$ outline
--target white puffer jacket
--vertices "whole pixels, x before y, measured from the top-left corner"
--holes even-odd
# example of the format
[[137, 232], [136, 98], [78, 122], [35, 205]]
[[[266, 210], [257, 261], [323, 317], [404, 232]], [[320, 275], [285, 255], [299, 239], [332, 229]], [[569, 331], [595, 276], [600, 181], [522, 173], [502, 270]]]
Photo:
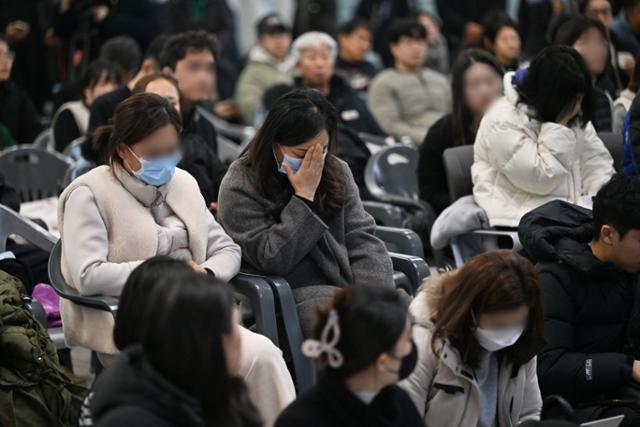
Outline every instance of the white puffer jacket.
[[505, 96], [495, 102], [482, 119], [474, 144], [474, 162], [472, 166], [473, 192], [476, 203], [486, 211], [491, 226], [517, 227], [522, 216], [531, 210], [549, 201], [558, 199], [577, 204], [588, 204], [591, 198], [615, 173], [611, 156], [597, 135], [591, 123], [583, 128], [576, 126], [570, 128], [553, 122], [542, 123], [532, 118], [526, 105], [517, 103], [519, 96], [511, 83], [512, 73], [507, 73], [504, 80]]

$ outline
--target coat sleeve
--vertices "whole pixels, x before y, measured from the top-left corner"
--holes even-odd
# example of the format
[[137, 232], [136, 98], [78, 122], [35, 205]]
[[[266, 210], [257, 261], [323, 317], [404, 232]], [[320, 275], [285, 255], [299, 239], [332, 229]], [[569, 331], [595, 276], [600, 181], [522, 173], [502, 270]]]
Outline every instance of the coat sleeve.
[[419, 139], [414, 140], [417, 143], [421, 142], [427, 129], [422, 128], [418, 129], [416, 126], [412, 126], [403, 121], [397, 96], [394, 92], [392, 85], [389, 84], [389, 77], [384, 74], [374, 79], [369, 89], [368, 98], [368, 103], [369, 109], [380, 126], [387, 134], [398, 137], [409, 136], [415, 139], [419, 134]]
[[345, 220], [345, 238], [348, 255], [354, 278], [354, 284], [361, 285], [383, 285], [389, 287], [395, 287], [393, 277], [393, 269], [390, 257], [383, 242], [374, 236], [375, 220], [365, 211], [359, 196], [359, 191], [356, 185], [351, 172], [347, 165], [343, 163], [346, 179], [346, 197], [344, 210]]
[[120, 263], [108, 262], [107, 258], [109, 250], [108, 235], [107, 229], [98, 209], [93, 193], [88, 188], [79, 187], [69, 195], [63, 213], [64, 223], [61, 231], [62, 237], [62, 249], [72, 280], [82, 295], [100, 295], [119, 296], [130, 273], [145, 260], [140, 260]]
[[569, 279], [560, 273], [543, 268], [540, 272], [540, 279], [544, 317], [544, 332], [546, 344], [538, 359], [538, 371], [540, 386], [545, 395], [559, 394], [574, 402], [592, 398], [600, 394], [616, 390], [631, 381], [632, 358], [622, 353], [586, 353], [573, 351], [574, 333], [575, 301], [565, 287]]
[[202, 265], [209, 270], [219, 279], [225, 282], [229, 281], [239, 272], [241, 263], [241, 250], [239, 245], [234, 242], [231, 238], [216, 221], [213, 216], [207, 212], [208, 220], [208, 234], [207, 259]]
[[534, 357], [530, 362], [525, 365], [526, 379], [525, 377], [524, 405], [520, 414], [519, 424], [530, 420], [535, 421], [540, 421], [542, 406], [543, 405], [537, 374], [537, 359]]
[[596, 194], [599, 189], [610, 180], [615, 173], [613, 165], [613, 159], [604, 144], [597, 135], [591, 123], [585, 127], [584, 145], [582, 149], [580, 165], [582, 169], [581, 173], [582, 179], [582, 195], [592, 196]]
[[520, 124], [514, 121], [519, 118], [513, 116], [512, 120], [492, 117], [487, 120], [483, 120], [479, 134], [483, 135], [488, 153], [493, 159], [487, 160], [516, 186], [527, 192], [542, 196], [550, 194], [556, 187], [566, 180], [574, 164], [578, 159], [576, 146], [578, 142], [575, 131], [560, 124], [549, 122], [542, 124], [539, 134], [534, 138], [523, 129]]
[[421, 326], [415, 325], [412, 333], [414, 342], [418, 350], [418, 361], [414, 370], [410, 376], [398, 384], [408, 393], [422, 418], [426, 414], [427, 408], [427, 403], [433, 380], [437, 372], [438, 356], [433, 353], [431, 342], [431, 333], [425, 328]]
[[218, 216], [219, 220], [231, 238], [241, 246], [243, 258], [253, 267], [266, 274], [287, 275], [315, 246], [329, 228], [302, 199], [293, 195], [281, 213], [280, 220], [276, 221], [265, 214], [265, 205], [258, 200], [258, 196], [249, 181], [238, 169], [244, 166], [237, 166], [230, 169], [221, 186], [218, 205]]

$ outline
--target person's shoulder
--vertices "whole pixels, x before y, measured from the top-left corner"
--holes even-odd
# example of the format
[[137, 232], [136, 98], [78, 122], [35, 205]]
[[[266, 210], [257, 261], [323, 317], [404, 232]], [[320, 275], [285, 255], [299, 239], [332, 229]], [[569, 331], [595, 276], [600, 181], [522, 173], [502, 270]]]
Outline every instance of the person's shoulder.
[[132, 405], [127, 405], [113, 409], [94, 423], [94, 427], [119, 427], [125, 425], [134, 425], [138, 427], [172, 427], [170, 423], [154, 414], [153, 412], [146, 410], [141, 407]]
[[320, 394], [316, 388], [312, 388], [301, 395], [283, 411], [276, 422], [274, 427], [296, 427], [304, 425], [306, 427], [322, 427], [332, 424], [329, 416], [322, 399], [320, 399]]
[[437, 71], [430, 68], [425, 68], [423, 69], [423, 73], [427, 80], [428, 81], [436, 81], [440, 83], [444, 83], [449, 84], [449, 80], [446, 75], [443, 74]]
[[387, 68], [377, 73], [371, 82], [371, 86], [378, 85], [391, 85], [395, 83], [398, 79], [398, 75], [397, 71], [393, 68]]

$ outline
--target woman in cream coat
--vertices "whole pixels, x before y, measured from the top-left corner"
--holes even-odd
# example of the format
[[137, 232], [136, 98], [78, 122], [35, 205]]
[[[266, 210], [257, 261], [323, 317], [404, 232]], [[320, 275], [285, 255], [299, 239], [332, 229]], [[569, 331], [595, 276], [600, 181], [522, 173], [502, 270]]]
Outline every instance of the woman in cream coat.
[[[179, 141], [180, 119], [175, 109], [161, 96], [143, 93], [130, 97], [117, 108], [112, 126], [99, 129], [95, 143], [110, 160], [108, 166], [102, 166], [73, 181], [60, 197], [59, 223], [62, 234], [62, 255], [61, 268], [66, 281], [84, 295], [102, 295], [119, 296], [131, 271], [145, 260], [157, 255], [166, 255], [185, 261], [196, 271], [213, 275], [222, 281], [228, 281], [238, 273], [241, 260], [240, 249], [223, 230], [207, 209], [196, 182], [189, 174], [175, 167], [180, 159]], [[279, 349], [263, 336], [242, 329], [241, 373], [246, 379], [250, 393], [267, 424], [273, 422], [279, 413], [295, 396], [293, 384]], [[112, 335], [114, 320], [112, 314], [87, 308], [62, 300], [61, 307], [65, 338], [69, 346], [82, 346], [97, 351], [102, 363], [108, 365], [117, 352]]]
[[472, 167], [473, 193], [476, 203], [487, 212], [491, 226], [517, 227], [521, 217], [526, 213], [549, 201], [557, 199], [590, 207], [591, 198], [614, 174], [612, 158], [590, 123], [594, 113], [591, 77], [582, 57], [572, 48], [561, 46], [551, 46], [540, 52], [532, 62], [529, 69], [506, 74], [504, 81], [505, 96], [494, 103], [482, 119], [474, 145], [474, 162]]

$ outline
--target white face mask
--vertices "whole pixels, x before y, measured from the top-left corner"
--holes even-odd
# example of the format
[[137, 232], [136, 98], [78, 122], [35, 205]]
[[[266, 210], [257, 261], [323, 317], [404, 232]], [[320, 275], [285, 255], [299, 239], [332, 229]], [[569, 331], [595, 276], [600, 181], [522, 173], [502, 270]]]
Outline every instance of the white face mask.
[[524, 325], [512, 328], [506, 329], [493, 330], [477, 328], [475, 335], [480, 345], [486, 350], [490, 352], [495, 352], [511, 346], [515, 344], [524, 332]]

